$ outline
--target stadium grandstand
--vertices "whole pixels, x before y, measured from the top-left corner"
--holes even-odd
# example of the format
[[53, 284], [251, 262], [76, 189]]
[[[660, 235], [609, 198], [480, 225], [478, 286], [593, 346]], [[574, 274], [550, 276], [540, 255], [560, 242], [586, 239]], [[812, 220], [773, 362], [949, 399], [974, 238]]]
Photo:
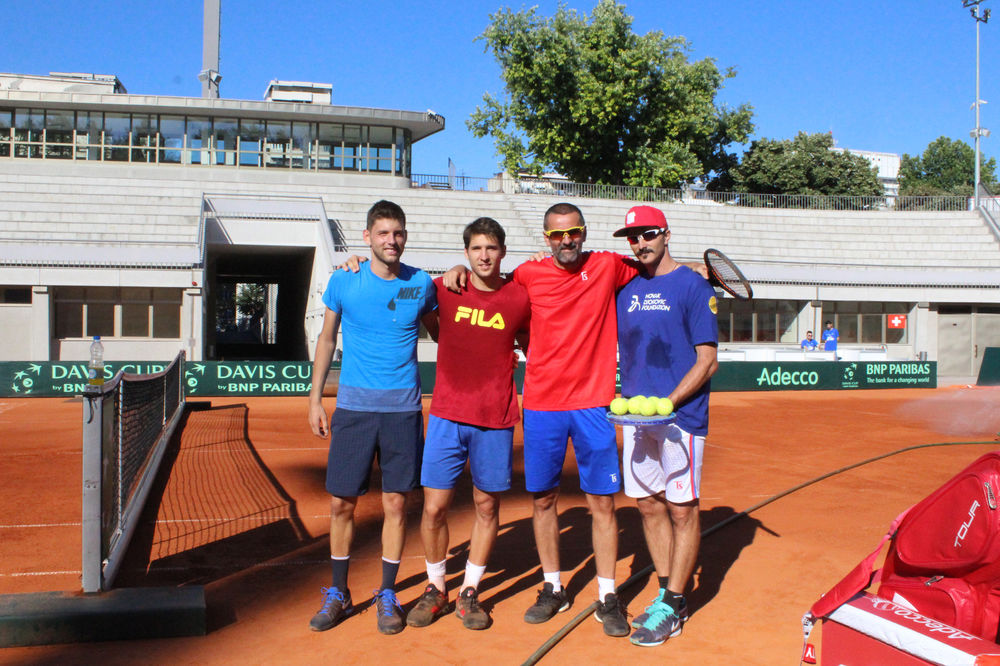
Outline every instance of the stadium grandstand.
[[[869, 199], [782, 197], [583, 185], [560, 180], [503, 177], [475, 179], [412, 174], [411, 157], [420, 140], [445, 128], [445, 119], [434, 113], [332, 105], [329, 85], [272, 80], [263, 101], [130, 95], [116, 76], [54, 73], [48, 76], [0, 74], [0, 328], [7, 332], [0, 360], [83, 360], [93, 335], [102, 335], [107, 357], [166, 361], [184, 349], [189, 360], [238, 359], [307, 360], [322, 324], [321, 296], [331, 270], [350, 253], [367, 254], [362, 239], [365, 211], [381, 197], [398, 202], [407, 213], [409, 238], [404, 261], [436, 273], [463, 261], [461, 232], [477, 216], [495, 217], [508, 231], [508, 271], [544, 246], [540, 223], [547, 206], [566, 199], [582, 207], [588, 226], [587, 249], [629, 252], [625, 243], [610, 236], [630, 206], [647, 201], [664, 208], [674, 233], [673, 256], [696, 260], [708, 246], [722, 249], [741, 266], [755, 286], [751, 303], [722, 299], [720, 306], [720, 360], [803, 360], [798, 341], [830, 319], [839, 330], [841, 359], [926, 359], [938, 361], [938, 376], [974, 377], [986, 346], [1000, 346], [1000, 232], [992, 196], [976, 211], [965, 200], [912, 202], [890, 196]], [[422, 340], [420, 358], [432, 361], [435, 344]]]

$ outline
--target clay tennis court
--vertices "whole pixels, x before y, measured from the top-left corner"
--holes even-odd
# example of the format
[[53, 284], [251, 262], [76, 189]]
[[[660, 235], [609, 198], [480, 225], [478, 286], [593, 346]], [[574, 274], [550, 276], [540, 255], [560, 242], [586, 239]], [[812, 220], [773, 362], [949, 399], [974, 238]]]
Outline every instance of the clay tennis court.
[[[451, 615], [424, 629], [408, 628], [396, 637], [377, 634], [373, 610], [356, 614], [329, 632], [311, 633], [307, 622], [320, 604], [320, 587], [329, 584], [327, 497], [323, 488], [327, 443], [311, 435], [306, 424], [306, 398], [243, 398], [190, 402], [186, 419], [164, 462], [165, 469], [118, 580], [121, 586], [204, 584], [209, 611], [209, 634], [201, 637], [0, 649], [0, 664], [85, 663], [371, 663], [402, 660], [411, 664], [523, 663], [595, 599], [596, 583], [589, 543], [589, 517], [569, 459], [564, 471], [561, 513], [564, 580], [574, 601], [573, 608], [541, 626], [523, 623], [522, 613], [534, 600], [541, 578], [530, 525], [531, 506], [519, 468], [501, 510], [501, 533], [481, 588], [481, 600], [492, 609], [493, 626], [482, 633], [467, 630]], [[782, 497], [713, 532], [704, 539], [690, 599], [693, 614], [682, 635], [657, 648], [640, 648], [604, 635], [600, 624], [587, 616], [542, 658], [542, 663], [661, 663], [668, 658], [695, 664], [795, 664], [801, 651], [800, 617], [814, 601], [873, 548], [893, 518], [985, 452], [1000, 447], [1000, 388], [953, 387], [934, 389], [713, 394], [702, 489], [701, 521], [705, 530], [792, 487], [872, 457], [923, 444], [976, 442], [911, 450], [837, 474]], [[81, 402], [61, 399], [2, 399], [0, 407], [0, 593], [80, 589]], [[355, 603], [364, 603], [379, 580], [379, 498], [376, 490], [361, 501], [350, 578]], [[620, 495], [618, 513], [621, 533], [617, 578], [619, 583], [649, 564], [634, 503]], [[419, 503], [412, 507], [409, 538], [400, 572], [399, 598], [407, 610], [423, 590], [424, 568], [418, 531]], [[449, 563], [449, 593], [456, 597], [472, 515], [471, 490], [466, 481], [451, 514], [451, 543], [459, 557]], [[632, 615], [641, 612], [656, 592], [655, 577], [646, 577], [621, 593]]]

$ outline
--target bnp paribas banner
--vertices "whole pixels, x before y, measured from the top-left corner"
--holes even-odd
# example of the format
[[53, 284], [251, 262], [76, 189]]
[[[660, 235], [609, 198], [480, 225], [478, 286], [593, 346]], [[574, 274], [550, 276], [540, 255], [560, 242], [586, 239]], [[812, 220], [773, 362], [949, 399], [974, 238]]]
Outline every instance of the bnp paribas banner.
[[[713, 391], [835, 390], [858, 389], [937, 387], [936, 362], [817, 362], [723, 362], [712, 380]], [[312, 363], [304, 361], [206, 361], [186, 363], [184, 382], [188, 397], [213, 396], [278, 396], [307, 395], [311, 385]], [[81, 395], [87, 382], [87, 362], [0, 362], [0, 397], [41, 397]], [[105, 375], [108, 380], [121, 370], [134, 374], [156, 373], [166, 368], [166, 362], [109, 362], [105, 363]], [[435, 363], [422, 361], [419, 365], [422, 389], [426, 394], [433, 390]], [[523, 365], [514, 373], [519, 390], [523, 379]], [[339, 373], [339, 366], [334, 365], [328, 383], [334, 383]]]

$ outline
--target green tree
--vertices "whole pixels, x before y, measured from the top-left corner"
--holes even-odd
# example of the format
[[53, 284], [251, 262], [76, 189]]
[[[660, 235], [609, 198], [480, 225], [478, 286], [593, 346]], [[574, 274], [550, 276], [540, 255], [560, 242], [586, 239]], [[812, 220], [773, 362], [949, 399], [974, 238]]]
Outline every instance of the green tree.
[[[905, 153], [902, 157], [899, 176], [901, 195], [916, 196], [952, 195], [963, 196], [973, 196], [974, 180], [975, 150], [962, 140], [953, 141], [944, 135], [929, 144], [921, 156], [911, 156]], [[980, 180], [986, 187], [996, 186], [995, 170], [997, 162], [992, 158], [986, 161], [981, 153], [980, 158]]]
[[834, 141], [830, 133], [808, 134], [800, 131], [794, 139], [777, 140], [764, 138], [753, 142], [738, 166], [732, 172], [735, 189], [741, 192], [768, 194], [879, 196], [885, 191], [877, 176], [877, 169], [864, 158], [844, 151], [831, 150]]
[[503, 101], [488, 93], [466, 124], [477, 137], [492, 136], [504, 168], [508, 173], [557, 171], [576, 181], [620, 185], [672, 187], [700, 176], [725, 171], [737, 158], [726, 149], [734, 142], [745, 142], [753, 131], [751, 106], [745, 104], [735, 109], [715, 105], [715, 97], [725, 80], [736, 75], [732, 68], [721, 73], [711, 58], [689, 63], [686, 54], [689, 48], [683, 37], [665, 37], [659, 30], [640, 36], [631, 31], [632, 19], [615, 0], [600, 0], [589, 18], [562, 5], [551, 19], [537, 16], [534, 8], [517, 12], [505, 8], [490, 16], [490, 24], [481, 36], [500, 65], [506, 92]]

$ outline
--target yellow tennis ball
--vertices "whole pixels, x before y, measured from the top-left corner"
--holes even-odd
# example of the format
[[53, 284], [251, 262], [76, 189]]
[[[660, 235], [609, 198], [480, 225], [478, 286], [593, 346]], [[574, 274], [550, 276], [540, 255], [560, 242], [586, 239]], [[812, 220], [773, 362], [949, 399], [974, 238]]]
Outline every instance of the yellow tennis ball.
[[625, 415], [628, 411], [628, 401], [623, 398], [619, 397], [612, 400], [610, 404], [610, 411], [616, 415]]
[[662, 416], [666, 416], [672, 413], [674, 409], [674, 406], [672, 402], [669, 398], [658, 398], [657, 401], [656, 413]]
[[628, 411], [630, 414], [637, 415], [641, 414], [642, 408], [645, 402], [645, 397], [641, 395], [630, 397], [627, 403], [628, 407]]
[[654, 397], [648, 397], [643, 402], [641, 409], [641, 414], [644, 416], [652, 416], [656, 414], [657, 410], [658, 399]]

